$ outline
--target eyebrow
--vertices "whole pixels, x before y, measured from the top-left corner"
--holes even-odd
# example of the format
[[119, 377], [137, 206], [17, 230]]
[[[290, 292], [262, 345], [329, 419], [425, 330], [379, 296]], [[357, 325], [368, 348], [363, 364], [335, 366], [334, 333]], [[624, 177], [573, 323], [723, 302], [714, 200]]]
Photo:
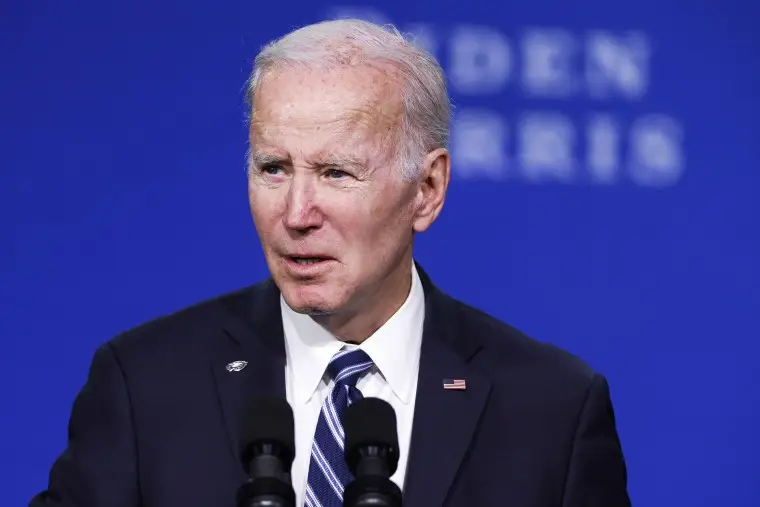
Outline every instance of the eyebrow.
[[256, 166], [261, 166], [279, 163], [281, 163], [287, 160], [287, 157], [284, 158], [282, 157], [269, 154], [254, 150], [252, 150], [250, 156], [251, 163]]
[[[349, 167], [358, 170], [365, 170], [366, 162], [361, 159], [356, 157], [337, 155], [323, 155], [307, 161], [310, 165], [320, 169], [330, 167]], [[254, 150], [251, 153], [251, 161], [254, 165], [259, 167], [267, 165], [292, 163], [290, 156], [280, 156]]]
[[324, 155], [308, 161], [310, 165], [321, 168], [332, 167], [349, 167], [360, 170], [365, 168], [366, 163], [362, 160], [356, 157], [333, 155]]

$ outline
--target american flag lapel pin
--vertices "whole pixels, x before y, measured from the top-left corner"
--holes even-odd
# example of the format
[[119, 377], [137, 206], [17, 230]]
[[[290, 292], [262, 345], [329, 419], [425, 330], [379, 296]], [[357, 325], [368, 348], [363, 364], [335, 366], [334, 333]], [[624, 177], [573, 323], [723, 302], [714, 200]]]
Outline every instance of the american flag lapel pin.
[[443, 388], [446, 390], [466, 390], [466, 380], [462, 379], [443, 379]]

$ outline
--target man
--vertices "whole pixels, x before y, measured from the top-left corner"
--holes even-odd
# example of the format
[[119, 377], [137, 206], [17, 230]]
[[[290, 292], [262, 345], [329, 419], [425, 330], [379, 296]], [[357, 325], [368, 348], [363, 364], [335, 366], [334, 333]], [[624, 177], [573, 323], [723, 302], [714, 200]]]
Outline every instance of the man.
[[299, 506], [340, 506], [343, 489], [351, 478], [339, 454], [341, 432], [319, 432], [352, 400], [365, 395], [386, 399], [396, 410], [401, 453], [398, 469], [392, 478], [403, 490], [405, 506], [621, 507], [630, 505], [626, 489], [626, 470], [605, 379], [571, 355], [527, 337], [503, 323], [440, 292], [412, 257], [414, 235], [428, 229], [441, 212], [450, 176], [448, 145], [450, 110], [443, 73], [433, 57], [408, 43], [394, 30], [347, 19], [307, 26], [269, 45], [257, 56], [249, 88], [251, 106], [249, 176], [250, 207], [272, 279], [146, 324], [103, 345], [95, 354], [88, 380], [73, 406], [68, 447], [52, 467], [49, 488], [32, 500], [31, 506], [104, 507], [229, 507], [245, 478], [237, 456], [238, 422], [247, 400], [257, 393], [285, 397], [294, 409], [297, 452], [291, 475]]

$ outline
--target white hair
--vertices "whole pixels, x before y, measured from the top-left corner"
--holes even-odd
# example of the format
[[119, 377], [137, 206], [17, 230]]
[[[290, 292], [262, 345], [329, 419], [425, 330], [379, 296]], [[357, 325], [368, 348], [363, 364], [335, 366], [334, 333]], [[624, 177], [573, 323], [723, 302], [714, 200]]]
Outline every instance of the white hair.
[[450, 134], [451, 110], [444, 73], [439, 63], [433, 55], [414, 44], [391, 25], [382, 26], [358, 19], [342, 19], [317, 23], [300, 28], [266, 45], [255, 58], [253, 70], [247, 85], [247, 101], [252, 115], [253, 98], [268, 71], [300, 66], [311, 69], [359, 65], [376, 62], [388, 64], [400, 75], [402, 84], [401, 94], [403, 116], [399, 141], [394, 159], [403, 178], [414, 179], [419, 175], [421, 162], [426, 154], [437, 148], [448, 148]]

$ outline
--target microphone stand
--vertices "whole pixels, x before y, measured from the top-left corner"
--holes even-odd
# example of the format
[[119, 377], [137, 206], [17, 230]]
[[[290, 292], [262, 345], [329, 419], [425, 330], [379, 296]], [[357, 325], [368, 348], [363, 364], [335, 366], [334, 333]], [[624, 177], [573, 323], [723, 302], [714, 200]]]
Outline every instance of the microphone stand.
[[347, 487], [344, 492], [343, 507], [402, 507], [402, 494], [399, 487], [390, 479], [389, 460], [389, 449], [383, 446], [369, 445], [362, 447], [359, 451], [359, 458], [357, 464], [355, 478]]
[[295, 494], [288, 474], [285, 470], [282, 458], [282, 447], [274, 443], [257, 443], [254, 447], [253, 457], [250, 462], [250, 478], [237, 491], [237, 507], [295, 507]]

